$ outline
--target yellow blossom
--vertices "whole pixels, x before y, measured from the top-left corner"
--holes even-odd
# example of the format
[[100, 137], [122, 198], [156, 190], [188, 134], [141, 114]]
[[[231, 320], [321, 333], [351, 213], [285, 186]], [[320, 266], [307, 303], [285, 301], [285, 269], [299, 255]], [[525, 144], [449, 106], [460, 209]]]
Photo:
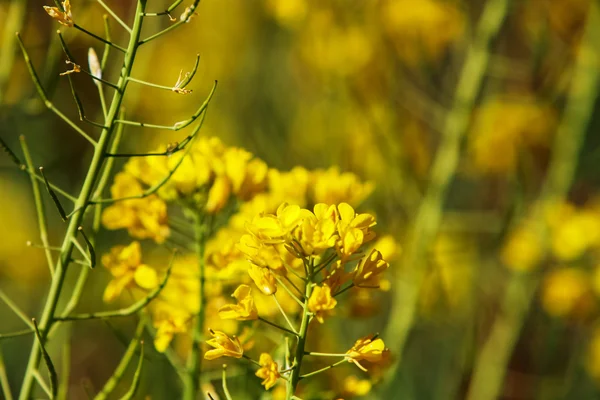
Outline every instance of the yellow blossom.
[[365, 396], [371, 391], [372, 385], [370, 381], [366, 379], [359, 379], [354, 374], [345, 378], [343, 384], [343, 395], [352, 397], [357, 396]]
[[365, 371], [367, 370], [358, 362], [361, 360], [365, 360], [372, 363], [376, 363], [385, 359], [389, 353], [389, 350], [385, 346], [383, 340], [379, 338], [375, 338], [375, 335], [369, 335], [357, 340], [351, 349], [346, 352], [346, 360], [356, 365], [361, 369]]
[[323, 282], [328, 285], [333, 293], [335, 293], [347, 282], [352, 278], [352, 274], [345, 271], [344, 264], [340, 260], [336, 260], [329, 269], [324, 270], [325, 278]]
[[360, 261], [353, 273], [353, 281], [356, 286], [376, 286], [378, 283], [377, 277], [390, 266], [388, 262], [384, 260], [380, 252], [376, 250], [372, 250], [371, 253]]
[[230, 181], [227, 177], [223, 176], [218, 176], [215, 180], [209, 191], [208, 198], [205, 208], [208, 213], [216, 213], [222, 209], [228, 202], [231, 191]]
[[[102, 223], [108, 229], [118, 229], [127, 228], [130, 235], [139, 239], [150, 238], [161, 244], [169, 234], [169, 228], [167, 222], [167, 208], [166, 203], [155, 195], [151, 195], [144, 198], [119, 201], [108, 207], [104, 211], [102, 215]], [[143, 190], [139, 182], [130, 174], [121, 172], [116, 175], [114, 183], [111, 188], [111, 194], [113, 198], [118, 198], [134, 196], [139, 196], [143, 194]]]
[[345, 202], [357, 206], [373, 192], [375, 185], [371, 182], [362, 182], [357, 175], [349, 172], [340, 173], [339, 167], [333, 167], [326, 170], [316, 170], [311, 173], [312, 183], [312, 198], [315, 203], [337, 204], [341, 202]]
[[214, 337], [205, 342], [213, 348], [205, 353], [204, 358], [208, 360], [213, 360], [224, 356], [228, 357], [239, 358], [243, 357], [243, 349], [240, 340], [235, 336], [231, 338], [222, 332], [209, 329], [210, 333]]
[[515, 271], [526, 272], [531, 270], [537, 266], [543, 257], [540, 240], [536, 234], [532, 225], [526, 221], [516, 228], [510, 235], [501, 252], [501, 258], [503, 263], [508, 267]]
[[306, 218], [303, 219], [300, 226], [300, 243], [302, 247], [304, 255], [308, 255], [319, 254], [326, 250], [335, 246], [339, 237], [336, 230], [337, 218], [336, 206], [328, 206], [322, 203], [320, 203], [314, 206], [314, 215], [306, 213]]
[[403, 61], [412, 66], [416, 66], [420, 61], [432, 61], [439, 60], [444, 54], [452, 43], [460, 37], [464, 30], [464, 17], [454, 3], [437, 0], [420, 0], [416, 2], [409, 0], [388, 0], [381, 9], [383, 25], [386, 29], [396, 47], [398, 54]]
[[357, 214], [353, 208], [348, 203], [341, 203], [337, 206], [339, 214], [338, 229], [339, 239], [337, 246], [340, 257], [345, 260], [359, 249], [361, 245], [375, 239], [375, 233], [369, 229], [376, 224], [375, 219], [371, 214]]
[[225, 319], [236, 319], [241, 321], [248, 320], [254, 320], [258, 318], [258, 313], [251, 292], [251, 287], [242, 283], [234, 292], [232, 297], [236, 298], [238, 303], [234, 305], [226, 305], [220, 308], [218, 312], [220, 318]]
[[273, 361], [272, 357], [267, 353], [261, 353], [259, 363], [262, 366], [256, 371], [256, 376], [264, 380], [260, 383], [265, 387], [266, 391], [273, 387], [277, 382], [280, 377], [279, 368], [277, 363]]
[[168, 308], [163, 307], [154, 321], [153, 324], [157, 330], [154, 339], [154, 346], [158, 352], [162, 353], [166, 350], [176, 334], [186, 332], [188, 329], [188, 322], [192, 317], [188, 314], [184, 313], [177, 309], [168, 306], [169, 311], [165, 312]]
[[582, 256], [585, 251], [591, 247], [597, 244], [600, 238], [600, 214], [589, 210], [578, 210], [571, 213], [559, 222], [556, 223], [552, 230], [551, 239], [552, 250], [555, 256], [564, 261], [570, 261]]
[[141, 248], [139, 242], [135, 241], [128, 246], [117, 246], [112, 248], [110, 253], [103, 256], [102, 261], [103, 265], [109, 270], [113, 278], [106, 287], [104, 294], [104, 301], [109, 302], [119, 297], [123, 290], [127, 287], [135, 285], [143, 289], [148, 290], [155, 288], [158, 284], [157, 271], [141, 262]]
[[54, 19], [61, 24], [68, 27], [74, 27], [74, 22], [72, 18], [72, 14], [71, 9], [70, 0], [66, 0], [61, 3], [64, 10], [65, 11], [61, 11], [59, 7], [43, 6], [44, 10]]
[[248, 272], [251, 278], [262, 293], [266, 295], [270, 295], [276, 293], [277, 289], [276, 280], [274, 274], [267, 268], [260, 267], [253, 264], [251, 264], [248, 269]]
[[323, 316], [329, 311], [334, 309], [338, 302], [332, 297], [331, 292], [331, 288], [326, 284], [320, 286], [315, 286], [311, 295], [308, 301], [308, 308], [311, 312], [315, 314], [316, 319], [321, 323], [325, 322]]
[[594, 300], [591, 296], [591, 289], [590, 277], [581, 269], [571, 267], [569, 268], [562, 268], [554, 270], [547, 275], [542, 283], [541, 298], [543, 308], [549, 314], [556, 317], [563, 317], [574, 314], [584, 315], [588, 314], [591, 309]]

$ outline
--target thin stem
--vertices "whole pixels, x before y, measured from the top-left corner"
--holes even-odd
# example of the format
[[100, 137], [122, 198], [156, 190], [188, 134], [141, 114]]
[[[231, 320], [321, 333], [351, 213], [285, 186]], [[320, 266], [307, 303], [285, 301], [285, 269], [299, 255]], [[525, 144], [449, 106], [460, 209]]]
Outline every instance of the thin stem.
[[286, 292], [298, 303], [300, 307], [304, 307], [304, 303], [294, 294], [276, 274], [274, 274], [275, 278], [281, 287], [283, 287]]
[[134, 337], [129, 344], [125, 352], [111, 376], [100, 391], [94, 398], [94, 400], [106, 400], [121, 381], [130, 363], [138, 348], [144, 327], [144, 323], [142, 319], [139, 320], [134, 336]]
[[128, 49], [126, 49], [112, 42], [94, 34], [88, 31], [80, 26], [76, 24], [74, 24], [74, 28], [75, 28], [92, 37], [126, 54], [128, 54]]
[[[103, 71], [105, 70], [108, 59], [110, 52], [110, 45], [106, 44], [105, 44], [103, 53], [101, 61], [101, 70]], [[106, 39], [107, 41], [111, 41], [110, 28], [110, 26], [108, 20], [108, 15], [104, 14], [103, 17], [104, 27]]]
[[[445, 118], [441, 140], [430, 169], [430, 174], [427, 180], [429, 184], [417, 210], [404, 254], [403, 264], [406, 268], [397, 278], [401, 288], [395, 291], [390, 319], [385, 337], [394, 338], [392, 353], [401, 355], [415, 318], [421, 284], [425, 276], [425, 265], [426, 255], [437, 234], [447, 194], [459, 161], [462, 141], [469, 128], [473, 109], [484, 82], [485, 73], [489, 63], [491, 45], [500, 30], [509, 10], [510, 0], [488, 0], [485, 5], [468, 49], [455, 91], [451, 109]], [[395, 376], [398, 362], [386, 372], [388, 378]], [[386, 379], [386, 389], [389, 389], [392, 379]]]
[[300, 376], [300, 379], [303, 379], [308, 377], [313, 376], [326, 371], [340, 365], [345, 362], [347, 361], [345, 360], [341, 360], [337, 362], [328, 366], [312, 372], [305, 374]]
[[[71, 195], [64, 190], [54, 184], [50, 183], [49, 182], [49, 186], [57, 193], [61, 194], [61, 195], [69, 200], [74, 203], [77, 201], [77, 198]], [[26, 169], [22, 169], [31, 176], [38, 181], [42, 183], [45, 183], [43, 177], [42, 177], [35, 172], [35, 170], [31, 172]]]
[[129, 76], [128, 80], [134, 82], [151, 87], [172, 91], [173, 87], [174, 86], [167, 86], [156, 84], [141, 80], [130, 77]]
[[222, 386], [226, 400], [233, 400], [228, 388], [227, 383], [226, 372], [227, 366], [228, 365], [224, 364], [222, 370]]
[[[163, 186], [164, 186], [175, 173], [186, 157], [190, 152], [193, 146], [188, 146], [183, 156], [162, 180], [158, 182], [153, 186], [147, 189], [142, 193], [138, 195], [130, 196], [123, 197], [114, 199], [96, 199], [90, 202], [92, 204], [111, 204], [122, 201], [126, 200], [135, 199], [139, 199], [147, 197], [155, 193]], [[205, 113], [203, 113], [200, 122], [195, 130], [193, 134], [195, 139], [197, 133], [202, 126], [204, 119]]]
[[54, 262], [49, 245], [47, 225], [47, 221], [45, 213], [45, 207], [42, 199], [38, 182], [33, 177], [35, 173], [34, 171], [33, 162], [24, 136], [20, 136], [21, 146], [24, 154], [27, 170], [29, 173], [34, 199], [35, 206], [38, 219], [38, 228], [40, 233], [40, 237], [45, 254], [48, 267], [52, 276], [54, 274]]
[[130, 388], [126, 394], [120, 400], [129, 400], [133, 399], [139, 387], [143, 365], [144, 355], [144, 342], [140, 340], [140, 353], [137, 366], [134, 375]]
[[78, 241], [75, 237], [72, 239], [75, 246], [79, 251], [82, 256], [83, 256], [85, 260], [89, 265], [91, 268], [92, 264], [92, 260], [91, 259], [84, 248], [83, 247]]
[[38, 370], [34, 370], [36, 371], [33, 371], [33, 375], [38, 384], [50, 399], [53, 399], [54, 397], [50, 389]]
[[158, 287], [145, 297], [128, 307], [117, 310], [73, 315], [62, 317], [56, 317], [54, 321], [69, 321], [80, 320], [99, 319], [130, 316], [135, 314], [142, 309], [157, 297], [166, 285], [171, 273], [174, 256], [173, 256], [163, 279], [160, 283]]
[[186, 379], [184, 381], [184, 391], [183, 398], [186, 400], [192, 400], [196, 399], [200, 384], [202, 357], [202, 340], [204, 332], [205, 312], [206, 305], [205, 292], [205, 273], [205, 250], [206, 242], [211, 230], [210, 221], [210, 217], [198, 213], [195, 217], [196, 254], [198, 262], [198, 279], [199, 283], [198, 290], [198, 312], [196, 316], [196, 322], [192, 334], [192, 348], [188, 359]]
[[268, 320], [264, 318], [259, 316], [258, 319], [259, 320], [267, 324], [285, 332], [293, 335], [297, 337], [298, 335], [298, 333], [294, 331], [281, 326]]
[[299, 335], [294, 357], [293, 362], [293, 370], [290, 379], [287, 384], [287, 399], [291, 398], [295, 393], [300, 377], [300, 372], [304, 355], [308, 329], [310, 318], [310, 314], [308, 308], [308, 300], [312, 293], [313, 288], [312, 279], [311, 280], [313, 266], [306, 263], [307, 271], [307, 277], [309, 280], [305, 287], [305, 300], [303, 304], [303, 312], [301, 324], [299, 331]]
[[282, 307], [279, 301], [276, 297], [274, 293], [271, 297], [273, 298], [283, 316], [287, 323], [296, 336], [298, 336], [298, 334], [295, 328], [287, 315], [287, 314]]
[[347, 355], [346, 354], [336, 353], [330, 353], [310, 352], [305, 352], [305, 355], [317, 356], [322, 357], [347, 357]]
[[94, 146], [98, 143], [93, 139], [84, 131], [55, 107], [53, 103], [48, 98], [45, 91], [42, 86], [38, 76], [34, 68], [30, 58], [26, 50], [19, 33], [16, 34], [16, 35], [24, 57], [27, 66], [35, 86], [46, 107], [56, 114], [60, 118], [70, 126], [78, 133], [87, 140]]
[[5, 400], [13, 400], [13, 398], [6, 370], [3, 354], [2, 348], [0, 345], [0, 386], [4, 395]]
[[22, 330], [4, 334], [0, 333], [0, 340], [23, 336], [26, 335], [34, 333], [34, 330], [30, 329], [24, 329], [26, 330]]
[[303, 296], [303, 293], [290, 278], [284, 275], [283, 277], [297, 292], [300, 296]]
[[165, 11], [156, 13], [144, 13], [145, 18], [146, 17], [153, 17], [166, 15], [170, 15], [170, 14], [177, 6], [183, 2], [183, 0], [177, 0], [169, 6]]
[[131, 35], [132, 31], [130, 27], [120, 18], [119, 18], [117, 14], [101, 0], [97, 0], [97, 1], [114, 19]]
[[24, 313], [0, 288], [0, 298], [26, 325], [32, 330], [33, 330], [33, 325], [31, 321], [31, 318]]
[[[130, 75], [137, 52], [142, 23], [142, 17], [146, 4], [146, 0], [138, 0], [132, 32], [124, 59], [120, 77], [117, 84], [119, 88], [113, 96], [107, 120], [107, 127], [102, 130], [97, 144], [94, 149], [94, 153], [81, 190], [74, 207], [77, 211], [72, 215], [63, 240], [62, 249], [41, 316], [39, 326], [42, 333], [41, 341], [35, 341], [32, 346], [27, 367], [21, 388], [19, 400], [28, 400], [31, 396], [34, 381], [33, 372], [37, 369], [40, 359], [40, 346], [46, 341], [49, 327], [53, 324], [58, 303], [66, 277], [69, 263], [74, 247], [73, 239], [77, 234], [77, 230], [83, 219], [86, 207], [90, 202], [94, 186], [101, 172], [104, 155], [108, 148], [113, 135], [114, 121], [120, 108], [127, 85], [126, 77]], [[46, 101], [44, 90], [38, 90], [42, 98]], [[36, 76], [33, 72], [34, 82]]]
[[255, 365], [259, 367], [262, 367], [259, 362], [255, 360], [244, 354], [243, 353], [243, 358], [249, 361]]
[[335, 293], [334, 296], [335, 297], [341, 294], [354, 287], [356, 286], [354, 285], [356, 284], [352, 283], [351, 284]]

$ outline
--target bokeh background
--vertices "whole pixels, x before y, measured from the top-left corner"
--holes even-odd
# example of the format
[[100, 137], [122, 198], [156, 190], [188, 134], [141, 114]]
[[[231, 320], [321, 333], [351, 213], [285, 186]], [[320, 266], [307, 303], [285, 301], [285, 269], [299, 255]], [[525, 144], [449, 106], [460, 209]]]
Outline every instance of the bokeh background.
[[[287, 171], [299, 164], [311, 169], [336, 166], [375, 183], [376, 190], [359, 209], [377, 214], [379, 232], [391, 232], [403, 254], [390, 267], [391, 290], [375, 298], [355, 299], [350, 317], [379, 330], [395, 357], [382, 382], [365, 396], [372, 398], [432, 399], [477, 398], [490, 387], [499, 386], [497, 399], [590, 399], [600, 397], [600, 170], [600, 110], [596, 101], [600, 50], [598, 6], [594, 0], [529, 0], [507, 1], [435, 0], [203, 0], [190, 24], [141, 49], [132, 76], [165, 85], [174, 85], [180, 70], [190, 70], [198, 53], [202, 59], [188, 97], [131, 84], [125, 104], [131, 119], [167, 125], [186, 118], [204, 98], [216, 78], [220, 83], [201, 134], [219, 136], [226, 144], [244, 147], [273, 166]], [[67, 69], [52, 19], [46, 15], [39, 0], [1, 0], [0, 5], [0, 137], [17, 150], [19, 135], [26, 135], [37, 165], [41, 165], [58, 185], [74, 193], [80, 186], [92, 153], [87, 143], [40, 103], [15, 41], [14, 32], [20, 30], [49, 96], [67, 116], [79, 120], [67, 82], [57, 74]], [[49, 280], [43, 252], [25, 245], [39, 238], [29, 179], [0, 154], [0, 287], [31, 315], [38, 314]], [[110, 327], [98, 321], [73, 324], [73, 346], [66, 358], [72, 362], [71, 391], [73, 398], [85, 398], [86, 388], [97, 388], [110, 375], [124, 348], [118, 336], [130, 334], [133, 322], [121, 321]], [[436, 181], [430, 170], [448, 144], [448, 131], [458, 110], [467, 111], [468, 127], [458, 140], [456, 169], [448, 165], [452, 177], [446, 191], [431, 194]], [[484, 56], [488, 61], [481, 80], [469, 75], [465, 61], [486, 30], [485, 13], [506, 2], [508, 12]], [[157, 354], [150, 354], [142, 390], [153, 398], [171, 398], [178, 380]], [[145, 151], [181, 139], [185, 134], [132, 128], [125, 132], [123, 151]], [[21, 381], [31, 337], [0, 341], [12, 386]], [[73, 12], [78, 24], [97, 34], [103, 33], [102, 8], [93, 1], [72, 0]], [[420, 211], [433, 197], [442, 212], [427, 241], [415, 250]], [[98, 269], [86, 291], [80, 310], [99, 309], [108, 274]], [[89, 115], [100, 114], [96, 88], [85, 75], [72, 75]], [[101, 46], [78, 31], [62, 29], [76, 59], [85, 60], [90, 45], [100, 52]], [[566, 194], [547, 200], [547, 178], [555, 168], [567, 174]], [[0, 303], [0, 333], [21, 329], [20, 321]], [[126, 240], [124, 233], [104, 231], [99, 238], [99, 253]], [[476, 86], [473, 104], [461, 104], [457, 89], [460, 78]], [[134, 1], [107, 1], [126, 21], [131, 19]], [[64, 225], [50, 212], [50, 241], [58, 242]], [[239, 389], [254, 385], [252, 373], [242, 374], [229, 383]], [[168, 18], [145, 22], [145, 34], [169, 26]], [[167, 1], [149, 0], [149, 10], [163, 11]], [[109, 63], [107, 79], [117, 77], [119, 62]], [[122, 44], [125, 35], [113, 22], [113, 39]], [[358, 335], [333, 327], [335, 335]], [[559, 156], [574, 147], [573, 157]]]

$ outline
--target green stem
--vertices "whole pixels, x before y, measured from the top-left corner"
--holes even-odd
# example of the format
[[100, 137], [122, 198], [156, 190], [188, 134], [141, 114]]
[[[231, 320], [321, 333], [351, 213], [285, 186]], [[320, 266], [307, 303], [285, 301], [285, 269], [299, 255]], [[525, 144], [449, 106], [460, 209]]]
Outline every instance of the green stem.
[[[456, 88], [452, 107], [445, 120], [440, 144], [431, 168], [428, 186], [415, 217], [403, 260], [404, 272], [398, 275], [399, 288], [394, 292], [393, 307], [389, 320], [394, 322], [387, 325], [385, 337], [394, 338], [392, 352], [400, 358], [414, 320], [422, 281], [425, 275], [425, 262], [429, 246], [434, 240], [437, 234], [447, 193], [458, 164], [462, 140], [468, 130], [473, 109], [482, 87], [490, 56], [489, 49], [494, 38], [498, 33], [508, 13], [510, 0], [491, 0], [486, 2], [467, 54]], [[389, 378], [394, 375], [399, 363], [397, 363], [385, 373]]]
[[59, 258], [39, 324], [39, 328], [41, 332], [41, 340], [33, 342], [19, 398], [21, 400], [27, 400], [31, 397], [34, 380], [34, 373], [40, 361], [40, 345], [47, 341], [48, 329], [53, 323], [58, 302], [60, 297], [74, 246], [73, 239], [77, 237], [78, 227], [82, 224], [85, 211], [90, 202], [94, 187], [102, 169], [102, 165], [113, 134], [115, 123], [127, 85], [127, 78], [131, 72], [137, 51], [139, 38], [142, 26], [143, 14], [146, 4], [146, 0], [139, 0], [137, 4], [134, 22], [130, 39], [123, 63], [122, 73], [117, 84], [120, 90], [115, 92], [109, 111], [107, 121], [107, 127], [102, 130], [100, 137], [94, 149], [94, 154], [80, 193], [74, 206], [77, 210], [71, 218], [65, 234]]
[[[597, 39], [600, 32], [600, 11], [597, 4], [592, 2], [581, 46], [578, 51], [564, 113], [557, 130], [553, 147], [553, 155], [543, 187], [533, 217], [536, 222], [536, 236], [540, 238], [543, 253], [548, 250], [547, 234], [548, 230], [544, 214], [547, 209], [563, 202], [574, 178], [578, 158], [594, 109], [598, 95], [598, 87], [600, 80], [598, 65], [600, 51]], [[467, 398], [471, 400], [486, 400], [496, 399], [502, 387], [506, 370], [527, 315], [532, 304], [538, 283], [536, 277], [520, 273], [513, 273], [508, 283], [498, 316], [492, 326], [491, 332], [475, 361], [473, 376]]]
[[134, 337], [129, 344], [123, 356], [114, 371], [101, 390], [94, 398], [94, 400], [106, 400], [114, 390], [122, 379], [132, 359], [136, 352], [140, 342], [140, 339], [143, 333], [144, 327], [144, 322], [141, 318], [137, 326]]
[[6, 400], [13, 400], [13, 398], [8, 378], [4, 361], [2, 349], [0, 345], [0, 387], [2, 388], [2, 392]]
[[300, 376], [301, 379], [303, 379], [326, 371], [342, 364], [347, 361], [344, 359], [328, 366]]
[[190, 355], [187, 364], [187, 371], [184, 381], [184, 387], [183, 400], [195, 400], [199, 391], [202, 360], [202, 341], [204, 333], [205, 311], [206, 304], [205, 293], [205, 246], [207, 238], [209, 234], [210, 228], [207, 224], [208, 220], [205, 215], [196, 215], [195, 222], [195, 230], [196, 250], [198, 261], [198, 277], [199, 283], [198, 294], [199, 298], [198, 313], [196, 316], [196, 322], [192, 334], [192, 346]]
[[[303, 312], [302, 319], [298, 335], [298, 340], [293, 361], [293, 367], [291, 377], [287, 384], [287, 399], [291, 399], [295, 392], [300, 378], [300, 372], [305, 350], [307, 335], [310, 319], [310, 314], [308, 308], [308, 300], [313, 292], [312, 277], [312, 270], [307, 272], [307, 277], [309, 280], [305, 286], [305, 290], [303, 306]], [[307, 268], [315, 269], [311, 265], [307, 265]]]

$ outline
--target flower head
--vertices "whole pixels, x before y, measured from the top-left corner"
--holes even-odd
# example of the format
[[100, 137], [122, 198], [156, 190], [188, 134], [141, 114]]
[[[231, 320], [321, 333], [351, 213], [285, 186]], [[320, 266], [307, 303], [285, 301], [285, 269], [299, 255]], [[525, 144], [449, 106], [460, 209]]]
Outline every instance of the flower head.
[[280, 377], [279, 369], [277, 363], [273, 361], [272, 357], [267, 353], [263, 353], [260, 355], [259, 364], [262, 366], [256, 371], [256, 376], [264, 380], [260, 384], [264, 385], [266, 390], [268, 390], [274, 386]]
[[254, 320], [258, 318], [258, 312], [253, 299], [250, 286], [242, 284], [234, 291], [232, 297], [236, 298], [238, 303], [234, 305], [230, 304], [221, 307], [218, 312], [220, 318], [225, 319], [236, 319], [241, 321], [250, 320]]
[[333, 310], [337, 304], [337, 301], [332, 297], [331, 293], [331, 289], [326, 283], [322, 286], [315, 286], [311, 295], [308, 301], [308, 308], [311, 312], [315, 313], [315, 316], [320, 323], [323, 323], [324, 321], [323, 317], [327, 311]]
[[43, 7], [46, 12], [54, 19], [61, 24], [68, 27], [74, 27], [74, 22], [72, 18], [70, 0], [66, 0], [62, 2], [63, 12], [59, 7], [55, 7], [45, 6]]
[[389, 349], [385, 348], [385, 345], [382, 339], [378, 338], [374, 335], [369, 335], [357, 340], [351, 349], [346, 352], [346, 357], [347, 361], [353, 363], [366, 372], [366, 369], [358, 362], [361, 360], [365, 360], [374, 363], [382, 361], [389, 353]]
[[240, 340], [234, 335], [232, 339], [226, 334], [222, 332], [209, 329], [210, 333], [214, 337], [206, 342], [209, 345], [215, 349], [208, 350], [203, 357], [208, 360], [213, 360], [224, 356], [236, 358], [241, 358], [243, 354], [243, 349]]
[[359, 249], [361, 245], [375, 239], [375, 233], [369, 229], [376, 224], [375, 219], [372, 215], [364, 213], [358, 215], [353, 208], [347, 203], [340, 203], [337, 208], [339, 213], [339, 220], [337, 226], [338, 233], [340, 238], [337, 244], [338, 252], [343, 260], [346, 260]]
[[353, 281], [356, 286], [367, 285], [378, 285], [376, 280], [379, 275], [389, 267], [389, 264], [383, 258], [380, 252], [376, 250], [372, 250], [371, 253], [360, 261], [353, 273]]
[[112, 248], [110, 253], [103, 256], [102, 261], [103, 265], [109, 270], [113, 278], [106, 287], [104, 294], [104, 301], [109, 302], [119, 297], [124, 289], [133, 285], [143, 289], [148, 290], [155, 288], [158, 284], [158, 279], [156, 270], [146, 265], [141, 263], [141, 247], [139, 242], [135, 241], [127, 246], [117, 246]]
[[191, 316], [185, 312], [170, 306], [164, 306], [156, 313], [156, 317], [154, 318], [153, 325], [157, 328], [154, 341], [154, 346], [158, 352], [163, 353], [167, 348], [177, 333], [183, 333], [187, 331], [188, 327], [188, 322], [191, 318]]
[[250, 264], [248, 271], [249, 275], [261, 292], [267, 295], [275, 294], [277, 291], [276, 279], [272, 271], [267, 268], [260, 267], [253, 264]]

